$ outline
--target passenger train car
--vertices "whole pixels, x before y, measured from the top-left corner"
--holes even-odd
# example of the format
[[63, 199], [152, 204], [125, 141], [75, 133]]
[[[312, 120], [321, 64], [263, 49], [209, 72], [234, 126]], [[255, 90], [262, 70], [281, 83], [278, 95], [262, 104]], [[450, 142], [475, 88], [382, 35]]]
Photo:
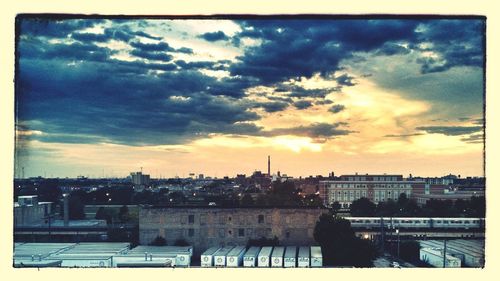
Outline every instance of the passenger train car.
[[421, 228], [433, 228], [456, 229], [467, 229], [484, 228], [485, 224], [485, 218], [442, 218], [438, 217], [432, 218], [404, 217], [386, 217], [382, 218], [378, 217], [345, 217], [344, 219], [348, 220], [353, 228], [371, 229], [384, 227], [388, 229], [393, 228], [408, 228], [412, 229]]

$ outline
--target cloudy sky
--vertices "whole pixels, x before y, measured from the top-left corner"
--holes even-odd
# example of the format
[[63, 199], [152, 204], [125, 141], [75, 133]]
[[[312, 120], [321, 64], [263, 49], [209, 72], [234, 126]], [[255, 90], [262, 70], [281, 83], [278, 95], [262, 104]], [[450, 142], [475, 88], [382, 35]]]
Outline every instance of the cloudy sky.
[[404, 175], [439, 176], [451, 173], [472, 176], [483, 176], [483, 105], [484, 21], [479, 19], [250, 19], [229, 20], [139, 19], [54, 19], [18, 18], [16, 101], [16, 176], [20, 176], [21, 167], [25, 168], [25, 176], [125, 176], [141, 167], [154, 177], [186, 176], [191, 172], [221, 177], [267, 169], [267, 155], [272, 155], [272, 173], [279, 171], [295, 176], [335, 173], [400, 173]]

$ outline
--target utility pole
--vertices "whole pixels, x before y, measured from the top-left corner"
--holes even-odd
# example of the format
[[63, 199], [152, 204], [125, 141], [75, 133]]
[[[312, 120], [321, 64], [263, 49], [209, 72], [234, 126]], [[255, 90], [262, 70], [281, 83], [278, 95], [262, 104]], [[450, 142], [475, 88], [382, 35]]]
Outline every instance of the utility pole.
[[447, 267], [446, 266], [446, 255], [447, 245], [447, 241], [445, 238], [444, 242], [443, 253], [443, 268]]
[[381, 235], [381, 244], [382, 252], [386, 251], [385, 250], [385, 230], [383, 221], [383, 217], [380, 218]]
[[398, 260], [400, 257], [400, 238], [399, 229], [396, 229], [397, 239], [397, 250]]

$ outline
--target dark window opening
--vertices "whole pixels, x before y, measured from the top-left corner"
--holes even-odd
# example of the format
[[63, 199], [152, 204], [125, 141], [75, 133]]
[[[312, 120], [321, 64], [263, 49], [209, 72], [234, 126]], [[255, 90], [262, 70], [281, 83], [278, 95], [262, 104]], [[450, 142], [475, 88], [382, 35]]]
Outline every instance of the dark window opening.
[[258, 218], [258, 223], [263, 223], [264, 221], [264, 215], [259, 215]]

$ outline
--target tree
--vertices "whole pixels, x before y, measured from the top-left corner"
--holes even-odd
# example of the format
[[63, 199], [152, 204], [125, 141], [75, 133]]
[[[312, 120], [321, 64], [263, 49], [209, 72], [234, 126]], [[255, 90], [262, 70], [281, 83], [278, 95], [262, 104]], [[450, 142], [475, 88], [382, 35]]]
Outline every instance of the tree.
[[301, 204], [301, 199], [297, 192], [294, 184], [292, 181], [288, 181], [282, 182], [277, 181], [273, 183], [273, 184], [270, 192], [268, 198], [270, 205], [275, 206], [296, 206]]
[[247, 193], [246, 193], [242, 196], [241, 201], [241, 206], [252, 206], [254, 205], [254, 201], [251, 195]]
[[95, 219], [102, 220], [106, 220], [107, 224], [111, 224], [112, 220], [112, 218], [108, 211], [103, 207], [99, 207], [96, 213], [95, 218]]
[[174, 246], [189, 246], [190, 244], [184, 239], [178, 239], [174, 242]]
[[255, 204], [257, 206], [266, 206], [267, 204], [266, 195], [261, 193], [262, 194], [258, 194], [256, 199]]
[[38, 198], [40, 202], [54, 202], [58, 201], [61, 196], [62, 193], [59, 186], [59, 180], [57, 179], [46, 179], [41, 182], [39, 186], [36, 187]]
[[118, 217], [121, 223], [125, 223], [129, 221], [130, 219], [129, 210], [127, 206], [125, 205], [124, 205], [120, 208], [119, 212]]
[[470, 200], [470, 216], [473, 217], [479, 217], [484, 218], [486, 213], [486, 204], [485, 197], [483, 196], [479, 197], [473, 196]]
[[376, 256], [376, 252], [375, 248], [369, 240], [363, 240], [356, 237], [354, 232], [350, 225], [350, 222], [340, 217], [327, 214], [322, 214], [316, 224], [314, 231], [314, 239], [321, 246], [323, 254], [323, 260], [325, 265], [338, 265], [364, 267], [371, 266], [373, 260]]
[[389, 199], [385, 202], [379, 202], [376, 209], [376, 214], [377, 216], [390, 217], [396, 216], [399, 210], [397, 203], [393, 200]]
[[270, 246], [279, 246], [279, 240], [275, 235], [272, 239], [264, 237], [262, 237], [258, 239], [249, 239], [247, 243], [247, 247], [255, 246], [259, 247]]
[[331, 206], [332, 211], [334, 214], [338, 214], [337, 213], [341, 208], [341, 206], [339, 202], [337, 201], [336, 201], [332, 203]]
[[350, 211], [352, 216], [358, 216], [362, 217], [365, 216], [375, 216], [376, 206], [373, 202], [372, 202], [367, 198], [363, 197], [361, 198], [353, 201], [350, 207]]
[[[85, 193], [84, 191], [79, 191], [77, 190], [68, 195], [69, 196], [68, 200], [69, 200], [68, 204], [69, 212], [69, 219], [72, 220], [81, 220], [85, 219], [84, 206], [82, 199]], [[64, 204], [61, 204], [61, 207], [60, 212], [61, 216], [64, 216]]]
[[419, 261], [419, 257], [420, 247], [419, 243], [416, 241], [404, 241], [400, 243], [400, 258], [407, 261], [412, 262], [414, 262]]
[[310, 194], [306, 195], [303, 201], [303, 205], [308, 206], [313, 206], [318, 207], [323, 205], [321, 198], [316, 194]]
[[161, 236], [157, 236], [150, 244], [150, 245], [155, 246], [163, 246], [167, 245], [165, 238], [164, 238]]

